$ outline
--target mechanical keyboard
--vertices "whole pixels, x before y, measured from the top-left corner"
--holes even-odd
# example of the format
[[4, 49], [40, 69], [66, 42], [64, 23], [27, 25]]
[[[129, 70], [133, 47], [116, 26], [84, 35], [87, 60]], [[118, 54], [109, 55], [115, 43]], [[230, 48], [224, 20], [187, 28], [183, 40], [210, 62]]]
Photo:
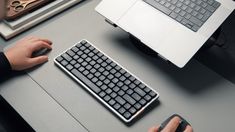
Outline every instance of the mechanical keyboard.
[[192, 30], [192, 31], [197, 32], [202, 26], [219, 7], [221, 4], [218, 2], [214, 0], [142, 0], [152, 6], [158, 10], [169, 16], [180, 23]]
[[92, 94], [97, 99], [103, 103], [110, 110], [127, 123], [132, 121], [136, 117], [148, 106], [154, 101], [158, 99], [159, 95], [156, 91], [151, 88], [114, 61], [109, 57], [96, 48], [89, 42], [86, 40], [82, 40], [64, 52], [54, 59], [55, 64], [61, 68], [65, 72], [74, 79]]

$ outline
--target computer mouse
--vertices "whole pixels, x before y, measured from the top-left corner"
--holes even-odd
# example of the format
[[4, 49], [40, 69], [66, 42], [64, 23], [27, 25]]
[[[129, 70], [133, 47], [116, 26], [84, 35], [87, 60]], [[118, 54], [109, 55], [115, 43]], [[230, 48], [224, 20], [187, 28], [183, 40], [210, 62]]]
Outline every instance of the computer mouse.
[[32, 57], [37, 57], [45, 54], [49, 52], [51, 49], [43, 48], [42, 49], [35, 51], [32, 53]]
[[162, 131], [170, 121], [172, 119], [177, 116], [181, 119], [180, 123], [176, 131], [177, 132], [182, 132], [186, 129], [187, 125], [190, 125], [191, 126], [184, 118], [177, 114], [175, 114], [171, 116], [162, 123], [159, 129], [159, 131]]

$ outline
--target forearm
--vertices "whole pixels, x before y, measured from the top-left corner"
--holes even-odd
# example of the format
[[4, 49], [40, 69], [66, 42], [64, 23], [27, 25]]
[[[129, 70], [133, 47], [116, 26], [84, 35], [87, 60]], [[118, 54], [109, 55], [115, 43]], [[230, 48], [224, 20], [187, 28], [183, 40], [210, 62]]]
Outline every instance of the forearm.
[[3, 52], [0, 52], [0, 74], [1, 76], [11, 71], [11, 69], [12, 71], [11, 66], [7, 58]]

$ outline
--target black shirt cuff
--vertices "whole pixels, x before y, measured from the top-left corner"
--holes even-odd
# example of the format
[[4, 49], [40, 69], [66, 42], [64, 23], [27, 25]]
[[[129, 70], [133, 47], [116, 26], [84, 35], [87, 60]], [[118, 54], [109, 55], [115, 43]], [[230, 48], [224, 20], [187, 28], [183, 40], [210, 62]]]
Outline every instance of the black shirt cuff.
[[7, 58], [3, 52], [0, 52], [0, 75], [3, 75], [11, 71], [11, 69], [12, 71], [11, 66]]

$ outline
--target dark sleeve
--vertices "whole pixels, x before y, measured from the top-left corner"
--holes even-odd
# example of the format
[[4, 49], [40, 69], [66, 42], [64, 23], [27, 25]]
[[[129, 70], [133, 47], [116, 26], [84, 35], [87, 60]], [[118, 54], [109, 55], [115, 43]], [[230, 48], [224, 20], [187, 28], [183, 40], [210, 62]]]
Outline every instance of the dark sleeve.
[[7, 58], [3, 52], [0, 52], [0, 76], [1, 76], [11, 71], [11, 66]]

